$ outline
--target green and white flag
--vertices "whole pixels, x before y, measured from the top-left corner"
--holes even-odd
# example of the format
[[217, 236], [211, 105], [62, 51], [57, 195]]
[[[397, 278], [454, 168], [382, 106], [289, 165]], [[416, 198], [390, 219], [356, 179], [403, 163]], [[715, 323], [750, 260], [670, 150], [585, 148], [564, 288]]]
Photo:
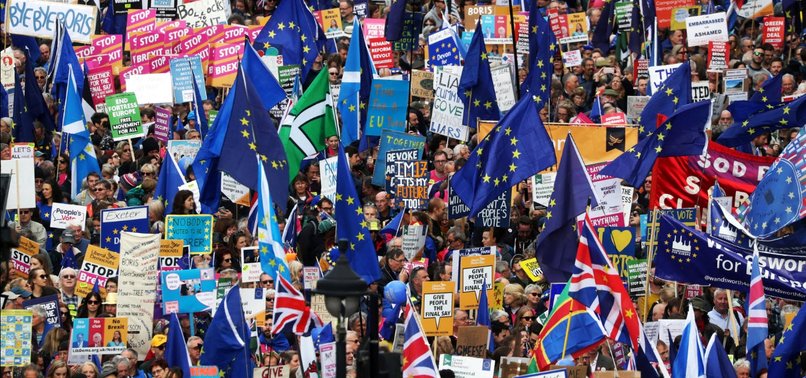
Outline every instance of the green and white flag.
[[279, 135], [286, 152], [289, 168], [289, 175], [292, 180], [298, 174], [301, 161], [307, 157], [314, 155], [325, 149], [327, 138], [338, 134], [333, 111], [327, 70], [322, 70], [284, 119], [281, 124]]

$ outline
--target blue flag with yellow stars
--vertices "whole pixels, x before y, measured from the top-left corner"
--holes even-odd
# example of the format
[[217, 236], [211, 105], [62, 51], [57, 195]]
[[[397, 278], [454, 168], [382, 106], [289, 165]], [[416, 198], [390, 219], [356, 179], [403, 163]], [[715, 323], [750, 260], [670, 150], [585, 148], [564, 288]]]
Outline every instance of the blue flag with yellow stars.
[[267, 176], [271, 184], [272, 197], [281, 209], [285, 209], [289, 179], [285, 153], [273, 122], [263, 107], [262, 101], [251, 81], [241, 68], [236, 78], [237, 84], [229, 95], [234, 97], [229, 120], [226, 124], [222, 123], [220, 127], [226, 127], [221, 153], [217, 166], [218, 170], [227, 173], [239, 182], [253, 190], [258, 188], [256, 155], [264, 163]]
[[[464, 66], [458, 88], [458, 96], [463, 100], [465, 112], [463, 118], [466, 125], [474, 127], [478, 119], [487, 120], [500, 120], [500, 115], [490, 69], [483, 33], [479, 32], [474, 34], [467, 52]], [[477, 21], [476, 30], [481, 31], [481, 22]]]
[[531, 98], [524, 96], [516, 104], [487, 135], [472, 152], [467, 162], [452, 178], [451, 186], [470, 209], [469, 217], [474, 217], [491, 202], [514, 185], [555, 164], [556, 160], [553, 145], [543, 124], [536, 115], [535, 106]]
[[258, 160], [258, 168], [257, 173], [258, 179], [257, 202], [257, 237], [262, 270], [276, 280], [279, 275], [291, 281], [290, 270], [285, 259], [285, 252], [282, 242], [282, 235], [280, 231], [268, 183], [262, 161]]
[[585, 164], [570, 133], [566, 139], [557, 173], [547, 209], [545, 229], [538, 236], [536, 247], [537, 258], [546, 278], [550, 282], [559, 282], [566, 281], [571, 277], [577, 253], [578, 239], [578, 234], [576, 230], [576, 217], [584, 212], [589, 202], [591, 207], [598, 206], [598, 201], [590, 177], [587, 172]]
[[179, 187], [186, 184], [186, 181], [183, 173], [171, 153], [166, 155], [161, 166], [154, 195], [155, 198], [163, 203], [166, 209], [173, 209], [173, 200], [179, 190]]
[[403, 34], [406, 5], [406, 0], [393, 0], [389, 8], [390, 10], [388, 15], [387, 15], [385, 27], [385, 39], [388, 41], [397, 41], [401, 39]]
[[750, 142], [759, 135], [781, 129], [787, 129], [793, 127], [802, 127], [806, 122], [806, 96], [802, 96], [788, 104], [781, 106], [759, 113], [753, 115], [739, 124], [735, 123], [724, 131], [717, 139], [719, 143], [729, 147], [736, 147]]
[[249, 324], [246, 320], [242, 305], [239, 285], [236, 285], [227, 291], [224, 298], [220, 303], [206, 333], [205, 341], [200, 358], [200, 365], [216, 365], [220, 371], [219, 376], [223, 378], [231, 377], [246, 378], [253, 378], [254, 366], [251, 358], [250, 345], [251, 341]]
[[801, 353], [806, 350], [806, 337], [802, 337], [806, 334], [806, 310], [801, 309], [784, 331], [779, 342], [775, 347], [769, 363], [768, 376], [772, 377], [791, 378], [797, 378], [801, 377], [801, 368], [803, 361], [801, 361]]
[[540, 10], [536, 5], [530, 8], [529, 21], [529, 27], [530, 31], [529, 46], [528, 76], [524, 83], [524, 88], [533, 98], [536, 103], [539, 110], [548, 104], [550, 95], [551, 85], [551, 73], [553, 69], [553, 63], [554, 55], [557, 49], [557, 43], [556, 38], [545, 18], [541, 15]]
[[381, 278], [381, 274], [374, 245], [369, 233], [368, 224], [364, 216], [360, 199], [356, 192], [347, 156], [344, 151], [343, 146], [339, 144], [337, 171], [337, 187], [334, 204], [337, 233], [337, 240], [348, 239], [348, 246], [347, 257], [353, 270], [368, 284], [372, 283]]
[[753, 94], [749, 100], [732, 102], [729, 104], [728, 108], [733, 118], [733, 125], [740, 125], [752, 115], [761, 112], [773, 109], [782, 104], [782, 80], [784, 73], [778, 75], [765, 81], [758, 90]]
[[712, 101], [708, 100], [686, 105], [682, 107], [664, 122], [657, 130], [634, 146], [623, 153], [602, 170], [601, 174], [622, 178], [631, 186], [636, 188], [640, 186], [651, 170], [657, 157], [690, 156], [697, 156], [706, 152], [708, 137], [705, 131], [711, 122]]
[[271, 48], [275, 48], [283, 58], [284, 65], [299, 65], [301, 69], [301, 78], [305, 79], [310, 71], [315, 59], [324, 45], [325, 38], [324, 34], [313, 15], [302, 0], [285, 0], [280, 2], [270, 19], [255, 38], [254, 45], [255, 49], [265, 51]]
[[601, 9], [600, 17], [597, 24], [595, 25], [593, 35], [591, 41], [591, 45], [595, 48], [601, 50], [603, 54], [607, 55], [611, 47], [610, 38], [614, 33], [614, 24], [613, 20], [614, 16], [615, 0], [604, 0], [604, 5]]
[[[192, 165], [193, 170], [199, 187], [200, 195], [201, 213], [211, 214], [217, 211], [221, 195], [221, 176], [218, 169], [218, 162], [224, 148], [224, 141], [228, 129], [227, 125], [231, 117], [235, 96], [226, 96], [212, 125]], [[243, 85], [241, 81], [235, 80], [230, 90], [234, 94], [237, 86]]]
[[646, 138], [654, 132], [658, 126], [662, 122], [682, 106], [691, 103], [691, 68], [690, 63], [686, 61], [675, 70], [652, 96], [645, 106], [637, 120], [639, 124], [639, 140]]

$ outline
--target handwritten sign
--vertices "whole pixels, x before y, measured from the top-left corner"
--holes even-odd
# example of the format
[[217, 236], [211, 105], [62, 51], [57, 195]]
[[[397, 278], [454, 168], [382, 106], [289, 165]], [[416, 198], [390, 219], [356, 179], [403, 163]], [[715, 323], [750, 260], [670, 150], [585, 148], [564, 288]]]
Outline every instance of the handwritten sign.
[[374, 79], [370, 99], [366, 135], [371, 136], [381, 136], [381, 130], [387, 130], [401, 132], [405, 132], [408, 92], [409, 85], [408, 81], [389, 79]]
[[149, 228], [148, 213], [148, 206], [138, 206], [136, 207], [130, 207], [114, 209], [105, 209], [101, 211], [101, 221], [100, 244], [102, 248], [108, 249], [116, 252], [120, 252], [120, 245], [121, 233], [125, 231], [136, 232], [148, 232]]
[[2, 353], [0, 356], [0, 365], [12, 367], [22, 367], [31, 363], [31, 359], [33, 348], [32, 342], [33, 338], [32, 328], [31, 324], [33, 319], [31, 311], [25, 310], [18, 310], [4, 309], [0, 315], [0, 327], [3, 336], [0, 340], [0, 350]]
[[100, 291], [102, 292], [108, 278], [118, 275], [118, 270], [120, 255], [115, 252], [98, 247], [94, 245], [90, 245], [86, 252], [79, 271], [75, 291], [80, 297], [84, 297], [91, 292], [97, 280]]
[[174, 98], [175, 103], [194, 102], [194, 94], [193, 79], [195, 75], [196, 84], [200, 90], [200, 98], [196, 100], [199, 105], [206, 97], [206, 90], [204, 90], [205, 83], [201, 58], [197, 56], [192, 56], [188, 57], [171, 59], [170, 63], [170, 70], [173, 84]]
[[336, 195], [337, 175], [337, 169], [338, 157], [335, 156], [325, 159], [319, 161], [321, 185], [320, 197], [334, 200]]
[[207, 253], [212, 251], [213, 219], [213, 215], [168, 215], [166, 218], [166, 238], [183, 240], [185, 244], [190, 247], [190, 254]]
[[424, 281], [423, 288], [421, 314], [422, 324], [424, 333], [428, 336], [450, 336], [453, 332], [454, 285], [450, 282], [432, 281]]
[[75, 42], [90, 43], [97, 20], [97, 7], [92, 6], [35, 0], [9, 0], [6, 5], [6, 30], [13, 34], [25, 35], [43, 38], [53, 38], [58, 21], [62, 21], [71, 38]]
[[464, 256], [460, 258], [459, 293], [460, 297], [459, 306], [460, 309], [478, 309], [479, 294], [482, 289], [482, 283], [487, 282], [488, 298], [492, 298], [494, 294], [492, 287], [495, 259], [495, 255], [479, 255], [475, 256]]
[[511, 109], [516, 104], [515, 88], [513, 82], [513, 78], [511, 69], [512, 65], [508, 64], [503, 64], [491, 67], [491, 75], [499, 108], [501, 112], [505, 112]]
[[491, 331], [489, 327], [485, 326], [463, 326], [458, 329], [456, 353], [458, 355], [470, 357], [482, 358], [486, 356], [488, 350], [489, 334]]
[[62, 203], [54, 202], [51, 213], [51, 219], [50, 226], [51, 228], [64, 229], [71, 225], [78, 225], [85, 230], [86, 206], [72, 205]]
[[178, 5], [176, 9], [179, 19], [187, 21], [187, 27], [196, 28], [221, 24], [225, 24], [227, 20], [225, 6], [223, 0], [199, 0], [201, 1], [190, 2]]
[[466, 141], [469, 133], [469, 128], [463, 124], [464, 105], [457, 93], [462, 71], [462, 66], [445, 66], [436, 68], [433, 85], [434, 89], [434, 102], [431, 114], [431, 122], [429, 130], [434, 133], [446, 136], [450, 138]]
[[125, 232], [121, 235], [120, 251], [119, 278], [117, 316], [127, 318], [129, 322], [128, 330], [129, 334], [128, 345], [143, 356], [150, 348], [150, 343], [152, 336], [155, 303], [157, 298], [156, 281], [160, 248], [160, 235]]
[[100, 354], [118, 354], [125, 350], [128, 338], [128, 319], [123, 317], [118, 317], [114, 318], [81, 318], [75, 319], [70, 341], [70, 352], [77, 355]]
[[386, 179], [387, 164], [386, 160], [387, 152], [391, 151], [395, 151], [413, 149], [417, 151], [417, 160], [422, 159], [423, 149], [425, 145], [425, 137], [417, 135], [412, 135], [400, 132], [396, 132], [387, 130], [383, 130], [381, 134], [379, 151], [373, 175], [372, 181], [373, 185], [381, 186], [385, 185]]
[[394, 176], [394, 180], [396, 185], [395, 192], [395, 203], [398, 208], [419, 209], [425, 209], [428, 204], [428, 192], [429, 174], [426, 161], [395, 161]]

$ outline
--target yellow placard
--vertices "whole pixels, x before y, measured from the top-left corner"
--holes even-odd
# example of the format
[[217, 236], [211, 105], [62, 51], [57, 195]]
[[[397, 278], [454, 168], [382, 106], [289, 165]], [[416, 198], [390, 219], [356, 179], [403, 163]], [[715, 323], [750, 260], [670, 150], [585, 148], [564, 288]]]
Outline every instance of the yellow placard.
[[495, 292], [494, 297], [494, 301], [491, 305], [492, 310], [503, 310], [504, 298], [504, 290], [506, 285], [502, 282], [496, 282], [494, 285], [494, 290]]
[[520, 265], [523, 269], [532, 282], [536, 282], [543, 278], [543, 272], [539, 265], [536, 258], [530, 258], [532, 259], [523, 260], [519, 262]]
[[495, 255], [477, 255], [473, 256], [464, 256], [460, 258], [459, 277], [460, 309], [478, 309], [478, 304], [480, 291], [485, 281], [488, 289], [487, 298], [494, 298], [495, 293], [493, 288], [494, 276]]
[[699, 16], [701, 11], [701, 7], [697, 5], [695, 6], [688, 6], [673, 8], [671, 15], [670, 24], [670, 30], [685, 30], [687, 27], [686, 22], [686, 18], [695, 16]]
[[421, 310], [421, 319], [424, 333], [428, 336], [450, 336], [453, 332], [454, 287], [454, 283], [447, 281], [424, 281], [423, 288]]
[[637, 144], [638, 128], [618, 126], [604, 127], [600, 125], [571, 125], [547, 124], [547, 130], [554, 146], [557, 162], [559, 163], [567, 135], [570, 131], [586, 165], [612, 161], [627, 149]]
[[110, 277], [117, 276], [120, 254], [94, 245], [89, 245], [86, 252], [77, 278], [77, 282], [75, 292], [79, 297], [84, 297], [92, 291], [96, 280], [98, 280], [99, 291], [102, 296], [105, 296], [105, 286], [106, 280]]
[[171, 240], [162, 239], [160, 242], [160, 257], [183, 257], [183, 252], [184, 244], [183, 240]]

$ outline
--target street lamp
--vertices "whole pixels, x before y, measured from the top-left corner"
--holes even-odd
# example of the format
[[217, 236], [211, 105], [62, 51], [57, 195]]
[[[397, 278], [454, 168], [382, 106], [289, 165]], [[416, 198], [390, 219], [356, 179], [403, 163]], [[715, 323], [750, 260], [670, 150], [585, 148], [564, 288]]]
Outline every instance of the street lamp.
[[361, 297], [367, 292], [368, 284], [350, 268], [348, 260], [346, 256], [348, 241], [343, 239], [338, 242], [340, 255], [335, 267], [326, 274], [317, 283], [317, 287], [312, 291], [316, 294], [325, 295], [325, 306], [329, 314], [338, 319], [336, 349], [337, 365], [336, 378], [346, 378], [346, 329], [342, 319], [347, 318], [359, 310]]

